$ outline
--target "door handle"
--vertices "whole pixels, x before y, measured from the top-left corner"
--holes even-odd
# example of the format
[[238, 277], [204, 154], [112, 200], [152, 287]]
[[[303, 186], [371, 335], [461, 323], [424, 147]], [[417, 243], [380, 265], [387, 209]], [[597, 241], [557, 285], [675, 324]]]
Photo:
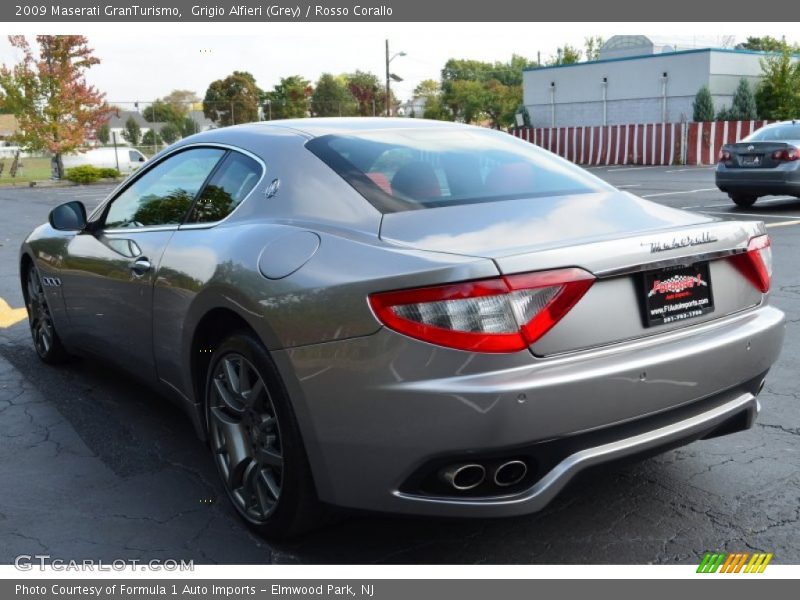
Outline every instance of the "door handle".
[[142, 275], [148, 271], [152, 268], [150, 261], [145, 257], [141, 257], [131, 263], [130, 267], [133, 272], [138, 275]]

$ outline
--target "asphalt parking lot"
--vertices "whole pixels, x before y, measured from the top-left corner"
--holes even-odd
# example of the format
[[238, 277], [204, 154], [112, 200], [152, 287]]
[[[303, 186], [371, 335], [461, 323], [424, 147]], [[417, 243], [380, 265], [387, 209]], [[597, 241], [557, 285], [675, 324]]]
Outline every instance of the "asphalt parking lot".
[[45, 553], [60, 559], [193, 559], [199, 563], [698, 563], [706, 550], [774, 552], [773, 563], [800, 563], [800, 384], [797, 377], [800, 360], [800, 199], [765, 198], [748, 211], [740, 211], [714, 186], [711, 168], [599, 167], [590, 171], [623, 189], [666, 205], [687, 208], [722, 218], [765, 220], [772, 238], [775, 261], [772, 301], [788, 314], [787, 343], [761, 397], [763, 409], [755, 428], [729, 437], [699, 442], [637, 464], [613, 467], [587, 475], [538, 515], [502, 520], [437, 520], [355, 515], [301, 539], [276, 545], [253, 536], [241, 525], [224, 498], [206, 448], [195, 437], [188, 421], [172, 405], [126, 376], [88, 359], [58, 368], [43, 367], [35, 356], [25, 320], [16, 322], [22, 302], [17, 273], [17, 248], [28, 231], [45, 220], [52, 205], [79, 198], [92, 207], [111, 190], [101, 186], [49, 189], [0, 188], [0, 476], [0, 563], [9, 563], [19, 554]]

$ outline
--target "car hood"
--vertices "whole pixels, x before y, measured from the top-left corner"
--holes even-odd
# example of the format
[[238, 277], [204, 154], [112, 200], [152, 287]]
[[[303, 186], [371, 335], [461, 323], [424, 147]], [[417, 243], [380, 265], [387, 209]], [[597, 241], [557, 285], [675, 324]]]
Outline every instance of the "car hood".
[[541, 250], [588, 243], [654, 231], [702, 224], [715, 220], [702, 215], [674, 209], [650, 202], [626, 192], [616, 191], [503, 201], [414, 210], [383, 215], [380, 236], [384, 241], [417, 249], [490, 258], [497, 258]]

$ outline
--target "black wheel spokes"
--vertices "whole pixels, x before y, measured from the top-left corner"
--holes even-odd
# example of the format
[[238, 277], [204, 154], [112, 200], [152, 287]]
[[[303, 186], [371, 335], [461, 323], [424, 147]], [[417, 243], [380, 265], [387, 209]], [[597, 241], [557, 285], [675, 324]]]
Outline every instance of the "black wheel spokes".
[[270, 514], [279, 498], [283, 473], [283, 460], [278, 423], [271, 400], [261, 377], [250, 363], [242, 356], [233, 354], [223, 358], [217, 366], [213, 379], [214, 386], [210, 411], [210, 423], [215, 454], [226, 484], [234, 499], [242, 510], [255, 519], [264, 519]]
[[54, 334], [54, 330], [49, 310], [41, 283], [35, 270], [32, 267], [28, 275], [27, 289], [28, 293], [28, 309], [30, 321], [30, 325], [33, 336], [35, 346], [40, 355], [46, 355], [50, 350], [53, 344]]

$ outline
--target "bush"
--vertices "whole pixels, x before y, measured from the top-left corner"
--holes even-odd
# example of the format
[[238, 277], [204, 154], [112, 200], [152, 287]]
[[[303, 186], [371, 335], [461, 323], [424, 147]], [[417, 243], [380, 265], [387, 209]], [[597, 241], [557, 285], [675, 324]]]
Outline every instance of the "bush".
[[714, 121], [715, 112], [712, 97], [709, 88], [704, 84], [697, 93], [693, 103], [693, 121], [698, 122]]
[[115, 178], [119, 176], [119, 171], [115, 168], [100, 168], [89, 165], [82, 165], [77, 167], [71, 168], [66, 170], [65, 177], [68, 180], [80, 184], [87, 184], [95, 182], [102, 178]]

